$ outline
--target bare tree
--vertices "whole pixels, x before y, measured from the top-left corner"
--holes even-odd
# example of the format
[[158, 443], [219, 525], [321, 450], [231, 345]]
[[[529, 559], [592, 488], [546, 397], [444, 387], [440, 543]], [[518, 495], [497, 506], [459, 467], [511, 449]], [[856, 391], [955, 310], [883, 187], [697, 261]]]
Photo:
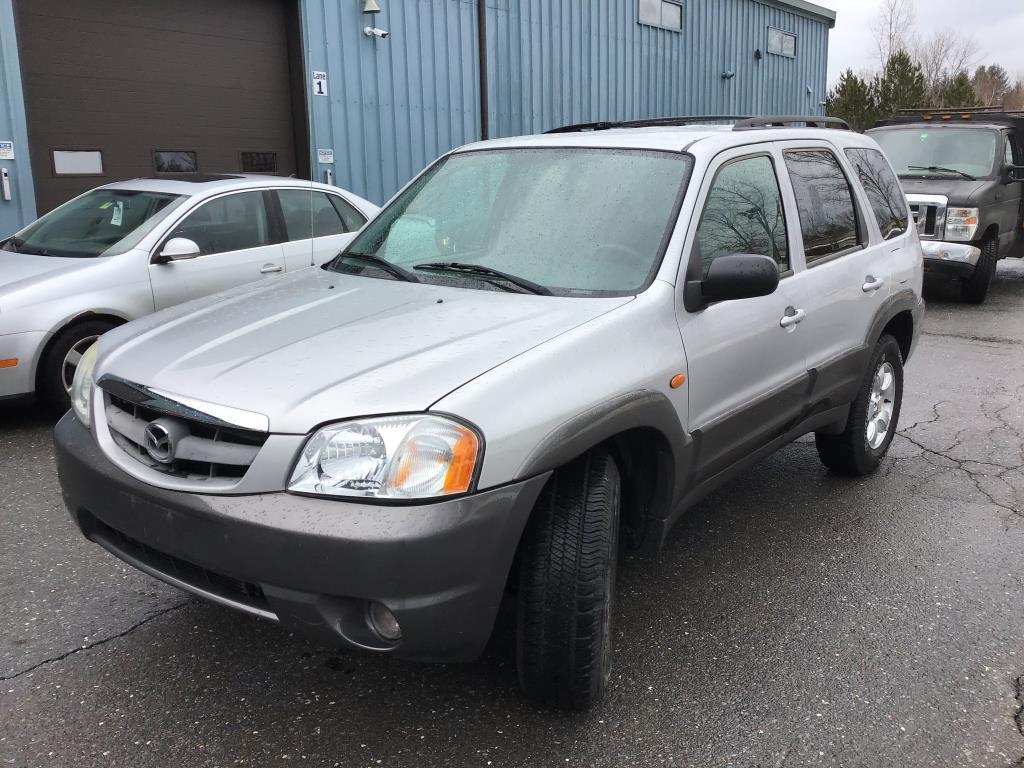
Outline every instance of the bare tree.
[[963, 35], [951, 28], [935, 32], [931, 36], [918, 40], [913, 50], [913, 56], [921, 68], [924, 75], [929, 95], [933, 101], [944, 84], [962, 71], [971, 71], [978, 57], [979, 47], [974, 37]]
[[913, 43], [913, 31], [916, 15], [914, 0], [881, 0], [878, 17], [870, 25], [876, 43], [879, 65], [884, 66], [892, 54], [900, 50], [911, 50]]

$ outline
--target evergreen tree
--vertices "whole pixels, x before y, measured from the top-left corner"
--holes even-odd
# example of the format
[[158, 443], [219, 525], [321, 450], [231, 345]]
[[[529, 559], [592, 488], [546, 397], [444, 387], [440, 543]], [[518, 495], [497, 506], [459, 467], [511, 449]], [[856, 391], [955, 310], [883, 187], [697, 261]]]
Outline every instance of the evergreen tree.
[[877, 107], [872, 90], [867, 82], [856, 75], [852, 70], [849, 69], [842, 73], [836, 87], [829, 92], [826, 98], [826, 114], [846, 120], [854, 130], [861, 132], [873, 126], [877, 116]]
[[978, 101], [971, 78], [966, 71], [961, 70], [954, 76], [946, 79], [941, 82], [937, 90], [938, 106], [949, 108], [966, 107], [975, 106]]
[[881, 76], [877, 76], [872, 84], [878, 106], [879, 114], [883, 117], [891, 116], [901, 109], [913, 109], [925, 107], [927, 92], [925, 77], [920, 67], [906, 51], [900, 50], [890, 56], [886, 63]]

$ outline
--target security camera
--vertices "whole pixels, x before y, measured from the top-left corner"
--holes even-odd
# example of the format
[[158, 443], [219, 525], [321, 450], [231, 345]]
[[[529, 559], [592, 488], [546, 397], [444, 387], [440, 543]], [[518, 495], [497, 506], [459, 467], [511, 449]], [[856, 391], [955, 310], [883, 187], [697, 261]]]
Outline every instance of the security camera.
[[363, 31], [366, 36], [371, 37], [376, 37], [382, 39], [386, 39], [389, 35], [388, 31], [378, 28], [366, 26]]

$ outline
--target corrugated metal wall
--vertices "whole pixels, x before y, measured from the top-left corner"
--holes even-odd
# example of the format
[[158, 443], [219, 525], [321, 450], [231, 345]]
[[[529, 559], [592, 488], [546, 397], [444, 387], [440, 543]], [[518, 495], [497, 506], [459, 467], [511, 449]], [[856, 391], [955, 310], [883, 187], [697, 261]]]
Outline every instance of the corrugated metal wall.
[[[536, 132], [567, 123], [684, 114], [820, 114], [826, 88], [828, 24], [757, 0], [684, 0], [684, 31], [679, 33], [637, 24], [637, 0], [487, 0], [489, 120], [492, 137]], [[476, 0], [379, 0], [384, 12], [371, 17], [360, 14], [362, 0], [303, 0], [309, 69], [329, 72], [329, 96], [311, 96], [313, 161], [319, 178], [328, 166], [316, 164], [316, 147], [335, 150], [334, 182], [381, 203], [433, 158], [451, 148], [480, 138]], [[796, 59], [766, 54], [769, 25], [797, 34]], [[389, 30], [388, 40], [365, 37], [361, 30], [368, 23]], [[755, 61], [754, 49], [762, 50], [763, 58]]]
[[12, 0], [0, 0], [0, 141], [14, 141], [15, 160], [0, 160], [0, 167], [8, 169], [13, 200], [5, 201], [0, 196], [0, 238], [5, 238], [35, 218], [35, 198], [29, 156], [23, 94], [18, 51], [16, 40]]

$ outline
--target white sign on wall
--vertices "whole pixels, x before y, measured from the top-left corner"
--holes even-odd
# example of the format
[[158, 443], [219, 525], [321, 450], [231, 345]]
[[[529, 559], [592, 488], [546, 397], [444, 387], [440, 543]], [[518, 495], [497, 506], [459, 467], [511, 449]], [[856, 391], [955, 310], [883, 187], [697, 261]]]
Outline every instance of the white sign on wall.
[[0, 141], [0, 160], [15, 160], [14, 141]]
[[318, 148], [317, 150], [318, 162], [322, 164], [334, 164], [334, 150], [330, 149]]
[[313, 95], [318, 96], [327, 96], [327, 72], [312, 70], [312, 77]]

